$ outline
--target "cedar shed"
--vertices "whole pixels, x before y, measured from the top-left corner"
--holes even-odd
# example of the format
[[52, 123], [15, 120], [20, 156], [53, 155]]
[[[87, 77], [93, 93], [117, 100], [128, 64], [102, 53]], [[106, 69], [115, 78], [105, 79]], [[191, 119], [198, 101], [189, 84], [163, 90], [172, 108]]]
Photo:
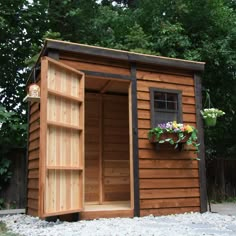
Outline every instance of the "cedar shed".
[[[27, 84], [30, 85], [34, 80], [40, 87], [40, 102], [29, 102], [28, 156], [27, 191], [27, 214], [45, 219], [93, 219], [103, 217], [124, 217], [145, 216], [150, 214], [161, 215], [190, 212], [203, 212], [207, 211], [206, 196], [204, 146], [202, 121], [200, 116], [201, 102], [201, 80], [200, 75], [204, 68], [204, 63], [136, 53], [55, 40], [47, 39]], [[193, 148], [184, 147], [182, 151], [176, 150], [169, 144], [157, 146], [149, 142], [147, 135], [149, 129], [158, 122], [170, 121], [174, 120], [196, 126], [198, 130], [198, 140], [201, 144], [199, 154], [194, 153]], [[158, 102], [167, 105], [158, 110]], [[161, 94], [162, 100], [157, 99]], [[197, 155], [200, 161], [196, 160]]]

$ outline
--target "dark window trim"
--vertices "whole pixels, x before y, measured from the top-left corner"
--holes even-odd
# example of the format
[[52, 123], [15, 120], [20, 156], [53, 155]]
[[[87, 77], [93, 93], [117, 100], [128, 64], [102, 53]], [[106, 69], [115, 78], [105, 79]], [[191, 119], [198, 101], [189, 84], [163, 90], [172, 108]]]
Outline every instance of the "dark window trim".
[[[182, 92], [181, 90], [163, 89], [154, 87], [150, 87], [149, 90], [150, 90], [150, 94], [151, 112], [151, 125], [153, 129], [155, 126], [155, 117], [154, 100], [154, 92], [161, 92], [174, 93], [178, 95], [178, 122], [183, 122], [182, 102]], [[160, 111], [167, 112], [169, 111], [167, 110], [160, 109]]]

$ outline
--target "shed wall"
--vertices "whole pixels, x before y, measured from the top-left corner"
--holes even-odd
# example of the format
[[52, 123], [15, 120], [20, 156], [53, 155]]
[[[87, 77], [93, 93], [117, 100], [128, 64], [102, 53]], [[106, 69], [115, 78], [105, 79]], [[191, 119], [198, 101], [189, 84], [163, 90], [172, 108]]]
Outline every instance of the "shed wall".
[[140, 215], [143, 216], [151, 214], [158, 215], [180, 213], [193, 211], [200, 212], [200, 198], [199, 185], [198, 160], [190, 160], [197, 157], [193, 150], [184, 151], [180, 152], [176, 150], [171, 146], [167, 145], [156, 150], [154, 145], [149, 143], [147, 136], [148, 131], [151, 126], [151, 106], [149, 87], [164, 89], [182, 90], [182, 101], [183, 123], [187, 123], [196, 127], [195, 95], [194, 92], [194, 81], [193, 76], [178, 75], [137, 70], [137, 85], [138, 127], [139, 149], [139, 167], [140, 189]]
[[39, 147], [40, 115], [40, 104], [35, 102], [30, 104], [29, 113], [29, 122], [28, 153], [28, 173], [27, 194], [27, 213], [33, 216], [38, 216], [39, 206]]

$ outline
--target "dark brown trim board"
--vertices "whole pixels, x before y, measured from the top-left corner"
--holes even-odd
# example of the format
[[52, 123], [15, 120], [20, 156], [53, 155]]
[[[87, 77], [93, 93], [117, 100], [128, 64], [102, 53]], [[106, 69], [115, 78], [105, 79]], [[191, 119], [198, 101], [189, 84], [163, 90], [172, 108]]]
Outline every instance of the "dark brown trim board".
[[203, 124], [202, 119], [200, 113], [201, 108], [202, 110], [202, 95], [201, 93], [202, 89], [201, 82], [201, 78], [199, 74], [195, 73], [194, 75], [195, 87], [196, 108], [196, 119], [198, 131], [198, 135], [200, 144], [200, 150], [198, 154], [199, 158], [200, 158], [199, 169], [200, 192], [200, 209], [202, 213], [207, 211], [207, 199], [206, 180], [206, 176], [205, 157], [205, 152], [204, 139]]
[[201, 62], [196, 62], [178, 59], [173, 59], [165, 57], [147, 55], [138, 53], [134, 53], [126, 51], [110, 49], [106, 48], [91, 46], [74, 43], [60, 41], [58, 40], [53, 40], [47, 39], [45, 42], [44, 48], [42, 51], [43, 55], [49, 49], [60, 50], [66, 52], [79, 53], [84, 54], [88, 54], [92, 56], [96, 56], [108, 58], [118, 60], [128, 61], [132, 62], [150, 64], [169, 67], [169, 66], [188, 70], [199, 71], [203, 71], [205, 63]]
[[139, 216], [140, 214], [140, 206], [139, 199], [140, 201], [139, 190], [139, 155], [138, 150], [139, 152], [138, 143], [138, 123], [137, 104], [137, 85], [136, 70], [136, 66], [135, 64], [131, 64], [131, 77], [132, 81], [131, 83], [132, 103], [132, 110], [133, 138], [133, 164], [134, 184], [134, 216]]

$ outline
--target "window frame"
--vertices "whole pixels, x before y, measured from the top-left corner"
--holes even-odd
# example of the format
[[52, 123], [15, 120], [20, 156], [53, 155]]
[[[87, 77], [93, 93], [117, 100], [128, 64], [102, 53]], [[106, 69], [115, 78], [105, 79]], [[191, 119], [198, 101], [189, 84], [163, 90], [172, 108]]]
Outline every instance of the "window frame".
[[[151, 87], [150, 89], [149, 87], [150, 92], [150, 96], [151, 114], [151, 128], [154, 128], [155, 126], [155, 115], [154, 98], [154, 93], [157, 92], [169, 93], [176, 94], [177, 96], [177, 104], [178, 108], [177, 113], [178, 120], [177, 121], [178, 123], [182, 123], [183, 121], [182, 101], [182, 91], [180, 90], [168, 89], [164, 89]], [[161, 109], [160, 112], [163, 111], [164, 113], [165, 109]]]

